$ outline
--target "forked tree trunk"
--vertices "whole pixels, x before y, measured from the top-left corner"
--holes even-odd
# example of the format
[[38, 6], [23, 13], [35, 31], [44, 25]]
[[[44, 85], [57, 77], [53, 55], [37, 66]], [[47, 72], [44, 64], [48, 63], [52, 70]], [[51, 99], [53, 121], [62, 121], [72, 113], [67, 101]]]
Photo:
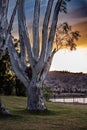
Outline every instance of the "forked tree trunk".
[[[42, 90], [42, 83], [44, 80], [50, 68], [51, 63], [55, 52], [59, 50], [57, 48], [53, 49], [53, 46], [56, 29], [60, 9], [62, 10], [66, 9], [64, 6], [68, 0], [57, 0], [54, 4], [55, 0], [47, 0], [47, 3], [46, 10], [43, 22], [42, 33], [42, 38], [41, 42], [39, 36], [40, 36], [39, 31], [40, 20], [40, 16], [41, 0], [35, 0], [34, 12], [33, 23], [33, 44], [31, 43], [30, 38], [28, 33], [28, 29], [26, 25], [26, 19], [25, 15], [24, 4], [25, 0], [17, 0], [11, 17], [9, 25], [7, 27], [7, 22], [8, 24], [6, 17], [7, 15], [7, 11], [6, 9], [6, 13], [3, 18], [5, 18], [6, 19], [1, 19], [3, 17], [0, 17], [0, 22], [2, 21], [2, 25], [4, 24], [6, 25], [2, 26], [1, 27], [2, 30], [4, 27], [4, 32], [1, 32], [0, 44], [0, 53], [5, 50], [8, 45], [8, 49], [12, 66], [13, 69], [16, 75], [22, 82], [26, 88], [28, 92], [28, 94], [27, 109], [30, 110], [34, 111], [41, 110], [46, 110], [46, 108], [43, 97]], [[11, 34], [11, 30], [16, 12], [16, 11], [18, 7], [18, 28], [19, 32], [20, 50], [20, 55], [19, 53], [15, 48], [12, 38]], [[26, 59], [28, 59], [31, 69], [32, 74], [33, 75], [29, 76], [30, 71], [29, 68], [26, 63]], [[0, 6], [1, 8], [1, 3], [7, 2], [8, 3], [10, 1], [8, 0], [0, 0]], [[50, 30], [49, 32], [49, 29], [50, 21], [51, 17], [51, 13], [53, 15]], [[5, 43], [3, 42], [7, 43], [5, 47], [3, 46], [2, 48], [2, 43]], [[2, 11], [5, 7], [4, 3], [3, 5], [3, 8], [1, 9]], [[54, 10], [52, 11], [52, 6], [54, 6]], [[72, 39], [70, 40], [68, 38], [68, 41], [73, 41]], [[76, 32], [75, 34], [75, 40], [76, 38]], [[8, 8], [8, 4], [7, 5], [6, 7]], [[63, 45], [62, 41], [61, 44], [62, 45]], [[4, 33], [5, 34], [5, 38], [4, 35]], [[64, 4], [63, 6], [61, 5]], [[1, 11], [0, 13], [1, 15]], [[4, 22], [5, 20], [5, 24]], [[70, 46], [70, 42], [69, 43]], [[28, 71], [27, 69], [28, 67]]]
[[31, 73], [31, 82], [30, 80], [28, 87], [26, 83], [26, 86], [28, 95], [27, 102], [27, 110], [32, 111], [46, 111], [47, 109], [47, 107], [46, 107], [44, 98], [43, 93], [43, 82], [46, 77], [46, 76], [51, 65], [52, 60], [55, 53], [54, 51], [51, 56], [49, 58], [47, 62], [44, 66], [41, 72], [42, 73], [36, 73], [31, 71], [32, 75]]
[[[27, 105], [27, 109], [31, 111], [35, 111], [42, 110], [42, 111], [46, 110], [46, 107], [44, 102], [42, 88], [42, 84], [49, 70], [55, 50], [54, 52], [52, 48], [53, 47], [53, 43], [56, 29], [60, 7], [62, 3], [63, 0], [58, 0], [55, 5], [54, 10], [50, 32], [48, 30], [49, 30], [49, 26], [52, 9], [52, 8], [54, 1], [55, 0], [48, 0], [47, 5], [46, 11], [43, 23], [42, 32], [42, 44], [41, 44], [39, 36], [39, 28], [40, 12], [41, 0], [35, 0], [34, 12], [33, 25], [33, 47], [28, 33], [28, 30], [26, 24], [26, 19], [25, 15], [24, 4], [25, 0], [18, 0], [18, 5], [19, 3], [18, 10], [18, 25], [20, 45], [20, 56], [19, 54], [16, 50], [15, 48], [11, 36], [9, 39], [8, 49], [11, 61], [12, 66], [14, 71], [16, 75], [22, 82], [26, 88], [27, 90], [28, 96]], [[30, 65], [31, 71], [29, 68], [26, 63], [26, 58], [27, 57]], [[32, 72], [31, 77], [30, 75], [30, 71]], [[42, 45], [41, 49], [40, 51], [40, 47]], [[49, 32], [49, 36], [48, 37], [48, 32]]]
[[[27, 105], [27, 110], [32, 111], [43, 111], [47, 110], [46, 106], [45, 105], [43, 94], [43, 91], [41, 86], [39, 87], [37, 87], [42, 84], [38, 83], [34, 83], [36, 82], [31, 81], [30, 85], [27, 91], [28, 92]], [[38, 86], [37, 85], [38, 84]]]

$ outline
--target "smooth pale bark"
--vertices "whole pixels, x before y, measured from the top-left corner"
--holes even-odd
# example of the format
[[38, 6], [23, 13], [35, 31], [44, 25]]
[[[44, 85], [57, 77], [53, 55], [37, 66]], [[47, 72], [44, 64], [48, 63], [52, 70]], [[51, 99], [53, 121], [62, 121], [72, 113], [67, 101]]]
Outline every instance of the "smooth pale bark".
[[60, 8], [62, 4], [62, 1], [64, 0], [58, 0], [55, 7], [53, 16], [52, 23], [50, 30], [48, 41], [48, 45], [46, 58], [47, 57], [49, 57], [51, 52], [52, 52], [53, 45], [54, 39], [55, 34], [57, 25], [58, 19]]
[[28, 90], [27, 89], [28, 94], [27, 107], [28, 110], [31, 111], [37, 111], [42, 110], [43, 111], [47, 109], [45, 105], [44, 98], [43, 99], [43, 94], [41, 84], [40, 82], [36, 82], [32, 80], [30, 83]]
[[[23, 14], [23, 11], [22, 13], [23, 10], [22, 11], [19, 5], [18, 12], [18, 28], [19, 34], [20, 48], [20, 57], [22, 64], [25, 70], [26, 66], [26, 56], [25, 45], [24, 36], [24, 32], [22, 30], [22, 24], [20, 23], [24, 20], [19, 20], [23, 18], [21, 18], [21, 14]], [[24, 2], [24, 1], [23, 0], [23, 2]], [[20, 2], [20, 4], [21, 4], [21, 3]]]
[[[7, 29], [6, 31], [7, 27], [7, 18], [8, 6], [9, 0], [4, 0], [6, 1], [0, 0], [0, 58], [1, 60], [2, 56], [4, 53], [6, 46], [5, 41], [6, 33]], [[0, 100], [0, 110], [2, 113], [1, 109], [2, 111], [2, 107], [3, 105], [1, 101], [1, 97]]]
[[12, 27], [15, 15], [16, 15], [16, 11], [18, 6], [18, 0], [16, 2], [16, 4], [14, 8], [11, 16], [10, 23], [8, 24], [7, 35], [9, 33], [10, 35]]
[[[27, 109], [31, 111], [36, 111], [41, 110], [43, 111], [47, 109], [44, 102], [43, 94], [42, 90], [43, 86], [43, 82], [50, 68], [54, 54], [55, 54], [56, 50], [52, 50], [55, 33], [58, 20], [59, 13], [63, 0], [57, 0], [54, 7], [53, 14], [52, 23], [50, 29], [50, 33], [49, 30], [49, 24], [52, 12], [53, 2], [56, 0], [48, 0], [48, 3], [47, 3], [45, 15], [43, 23], [42, 32], [42, 44], [40, 43], [39, 34], [39, 28], [40, 10], [41, 0], [35, 0], [34, 12], [33, 21], [33, 47], [31, 47], [30, 38], [29, 39], [28, 29], [26, 25], [26, 20], [25, 15], [24, 4], [25, 0], [17, 0], [16, 5], [13, 11], [10, 22], [7, 30], [6, 24], [8, 23], [5, 24], [4, 29], [5, 33], [1, 32], [0, 34], [2, 34], [0, 37], [5, 35], [6, 42], [4, 43], [7, 43], [12, 67], [17, 77], [19, 78], [26, 88], [28, 95], [27, 105]], [[11, 34], [10, 34], [17, 8], [18, 8], [18, 26], [20, 45], [20, 54], [17, 52], [14, 46], [14, 44], [12, 40]], [[26, 53], [28, 57], [28, 64], [31, 66], [27, 66], [26, 59]], [[2, 15], [0, 12], [0, 22], [2, 18]], [[40, 50], [40, 45], [42, 45], [41, 48], [41, 53]], [[5, 22], [3, 22], [4, 24], [6, 21], [6, 19], [4, 19]], [[1, 4], [0, 5], [0, 9], [2, 9], [1, 6]], [[5, 16], [7, 16], [7, 13], [5, 13]], [[7, 1], [5, 0], [4, 0], [5, 2]], [[48, 31], [49, 32], [49, 36], [48, 33]], [[68, 0], [64, 0], [66, 1]]]
[[[13, 10], [9, 25], [8, 24], [7, 16], [8, 10], [8, 8], [9, 0], [0, 0], [0, 60], [4, 54], [5, 51], [8, 45], [9, 37], [9, 33], [11, 33], [12, 25], [13, 25], [14, 17], [16, 13], [18, 3], [16, 1], [16, 4]], [[3, 107], [3, 105], [1, 101], [1, 97], [0, 100], [0, 112], [1, 114], [5, 114], [10, 115], [8, 114], [12, 115], [11, 114], [7, 109]]]
[[[24, 8], [24, 4], [25, 0], [18, 0], [19, 2], [18, 16], [18, 23], [20, 27], [21, 27], [20, 32], [22, 35], [21, 36], [25, 43], [25, 44], [27, 51], [29, 63], [31, 64], [32, 70], [35, 65], [35, 61], [33, 55], [31, 46], [30, 41], [30, 40], [27, 28], [26, 23], [25, 13]], [[20, 43], [21, 45], [23, 44], [21, 43]], [[20, 35], [20, 34], [19, 33], [19, 35]]]
[[25, 86], [27, 86], [27, 84], [29, 81], [24, 69], [22, 65], [22, 63], [19, 56], [18, 55], [18, 54], [15, 49], [12, 41], [11, 36], [9, 38], [8, 49], [11, 61], [12, 67], [14, 71], [18, 78], [22, 81]]
[[[24, 7], [24, 0], [23, 1], [19, 0], [18, 17], [19, 35], [20, 40], [21, 52], [23, 59], [25, 60], [26, 57], [24, 52], [22, 51], [27, 51], [28, 56], [29, 60], [30, 68], [25, 65], [27, 69], [27, 71], [24, 71], [22, 67], [22, 62], [20, 62], [20, 57], [18, 57], [15, 51], [15, 49], [12, 43], [10, 43], [9, 46], [9, 52], [12, 64], [14, 71], [18, 77], [23, 83], [26, 87], [28, 95], [27, 105], [27, 109], [30, 110], [36, 110], [34, 111], [41, 110], [45, 110], [47, 109], [44, 102], [42, 90], [43, 86], [43, 82], [50, 68], [54, 53], [55, 52], [50, 52], [50, 55], [47, 57], [46, 58], [47, 54], [46, 52], [50, 46], [49, 45], [48, 33], [49, 20], [50, 20], [52, 8], [54, 0], [48, 0], [48, 2], [44, 19], [42, 33], [42, 50], [40, 54], [39, 49], [40, 44], [39, 39], [39, 27], [40, 9], [40, 0], [36, 0], [35, 3], [34, 10], [33, 29], [33, 48], [31, 48], [31, 45], [30, 40], [28, 36], [28, 31], [27, 31], [25, 14]], [[54, 25], [56, 27], [59, 11], [61, 5], [59, 0], [56, 4], [53, 17], [51, 33], [53, 30], [53, 35], [54, 33], [53, 29]], [[51, 42], [52, 42], [54, 38], [54, 34], [53, 36], [52, 34]], [[55, 23], [55, 18], [57, 15], [56, 21]], [[49, 37], [51, 37], [51, 34], [50, 35]], [[52, 51], [51, 48], [49, 49]], [[13, 47], [13, 51], [12, 49]], [[16, 55], [16, 59], [15, 57]], [[61, 1], [62, 3], [62, 0]], [[12, 44], [12, 47], [11, 45]]]
[[44, 66], [45, 61], [46, 63], [46, 58], [48, 43], [48, 28], [50, 20], [52, 8], [54, 0], [49, 0], [47, 4], [47, 6], [45, 16], [43, 23], [42, 36], [42, 48], [40, 58], [38, 62], [37, 69], [41, 70]]
[[[5, 39], [6, 35], [7, 31], [6, 33], [7, 29], [7, 16], [8, 6], [9, 0], [5, 0], [3, 3], [3, 0], [0, 0], [0, 59], [1, 59], [3, 55], [6, 48]], [[0, 98], [0, 113], [3, 113], [3, 105], [1, 100], [1, 96]]]
[[37, 61], [39, 54], [40, 45], [39, 44], [39, 24], [40, 10], [40, 4], [41, 0], [35, 0], [34, 14], [33, 23], [33, 52], [35, 60]]
[[8, 8], [9, 0], [3, 0], [5, 1], [1, 0], [0, 1], [0, 58], [2, 58], [2, 56], [4, 53], [7, 46], [5, 40], [6, 40], [7, 28], [8, 27], [7, 22], [7, 16]]
[[31, 111], [32, 110], [38, 111], [39, 110], [43, 110], [41, 111], [47, 110], [44, 100], [43, 93], [43, 82], [50, 68], [53, 57], [55, 53], [56, 52], [52, 52], [52, 54], [48, 59], [47, 63], [45, 63], [45, 64], [41, 72], [41, 74], [40, 72], [37, 76], [34, 72], [34, 76], [32, 78], [32, 80], [31, 80], [27, 91], [28, 93], [27, 108], [27, 109]]
[[[43, 86], [43, 82], [50, 68], [53, 56], [55, 52], [52, 52], [52, 46], [54, 38], [56, 26], [57, 24], [58, 16], [62, 0], [58, 0], [58, 1], [55, 6], [53, 18], [52, 22], [51, 29], [48, 40], [48, 28], [50, 20], [52, 9], [53, 4], [54, 0], [48, 0], [48, 2], [44, 19], [43, 23], [42, 34], [42, 49], [40, 54], [40, 47], [39, 49], [40, 44], [39, 40], [39, 28], [40, 10], [40, 4], [41, 0], [35, 0], [34, 12], [33, 25], [33, 48], [31, 48], [31, 45], [27, 27], [26, 24], [25, 12], [24, 8], [24, 4], [25, 0], [18, 0], [14, 9], [13, 12], [10, 22], [8, 26], [8, 31], [6, 41], [8, 48], [9, 53], [12, 67], [14, 71], [18, 78], [19, 78], [26, 88], [28, 94], [27, 107], [28, 110], [35, 110], [33, 111], [41, 110], [45, 110], [47, 109], [44, 102], [43, 94], [42, 90]], [[19, 32], [20, 48], [20, 55], [19, 55], [14, 46], [10, 32], [11, 30], [14, 19], [14, 18], [16, 11], [17, 7], [18, 9], [18, 28]], [[27, 66], [26, 61], [26, 53], [27, 53], [30, 66], [30, 67]], [[47, 54], [49, 53], [50, 55]], [[51, 51], [48, 51], [49, 50]]]
[[48, 28], [49, 24], [50, 20], [49, 22], [50, 18], [52, 9], [52, 7], [54, 0], [49, 0], [47, 6], [45, 16], [43, 23], [42, 36], [42, 49], [40, 58], [40, 62], [42, 62], [42, 64], [45, 60], [45, 56], [47, 52], [48, 38]]

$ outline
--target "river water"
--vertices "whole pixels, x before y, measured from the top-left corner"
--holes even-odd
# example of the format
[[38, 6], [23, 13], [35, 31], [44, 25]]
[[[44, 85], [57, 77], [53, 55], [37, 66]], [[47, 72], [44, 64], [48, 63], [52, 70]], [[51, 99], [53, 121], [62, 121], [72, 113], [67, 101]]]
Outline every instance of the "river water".
[[54, 102], [67, 103], [76, 103], [87, 104], [87, 97], [85, 98], [77, 98], [73, 97], [75, 98], [61, 98], [53, 99], [49, 99], [49, 101]]

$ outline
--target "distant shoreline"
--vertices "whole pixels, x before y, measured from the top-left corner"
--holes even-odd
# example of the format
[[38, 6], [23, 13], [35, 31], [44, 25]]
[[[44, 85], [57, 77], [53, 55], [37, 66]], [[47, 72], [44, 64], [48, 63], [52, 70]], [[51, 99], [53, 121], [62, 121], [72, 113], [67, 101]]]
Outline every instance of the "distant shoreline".
[[87, 104], [87, 97], [84, 97], [82, 98], [83, 97], [79, 98], [75, 97], [71, 98], [65, 97], [67, 98], [55, 98], [49, 99], [49, 101], [59, 103], [67, 103], [80, 104]]

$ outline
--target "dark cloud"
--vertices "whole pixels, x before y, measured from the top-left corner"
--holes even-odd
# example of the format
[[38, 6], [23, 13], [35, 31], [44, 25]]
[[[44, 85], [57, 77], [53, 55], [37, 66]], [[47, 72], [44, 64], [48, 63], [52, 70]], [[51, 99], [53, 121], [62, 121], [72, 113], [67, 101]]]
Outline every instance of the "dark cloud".
[[83, 18], [87, 17], [87, 6], [86, 8], [85, 6], [74, 10], [73, 11], [68, 13], [69, 17], [72, 18]]
[[69, 2], [68, 7], [69, 12], [70, 11], [78, 9], [78, 8], [87, 7], [87, 0], [71, 0], [71, 2]]
[[[68, 6], [67, 7], [68, 13], [66, 14], [60, 14], [59, 21], [59, 22], [63, 22], [66, 21], [72, 24], [73, 23], [78, 23], [79, 21], [79, 20], [83, 19], [84, 21], [84, 18], [87, 18], [87, 0], [71, 0], [71, 2], [68, 2]], [[29, 28], [32, 27], [32, 23], [33, 19], [34, 8], [35, 0], [25, 0], [25, 8], [27, 23]], [[40, 25], [42, 25], [43, 20], [47, 4], [47, 1], [49, 0], [41, 0], [41, 11], [40, 15], [41, 13]], [[8, 19], [10, 19], [10, 17], [12, 13], [12, 11], [16, 1], [14, 0], [10, 0], [9, 11]], [[17, 15], [14, 22], [16, 24], [14, 25], [16, 28], [17, 20]], [[54, 0], [54, 2], [55, 4], [57, 0]]]
[[83, 18], [87, 17], [87, 0], [71, 0], [71, 2], [69, 2], [68, 7], [68, 14], [70, 18]]

